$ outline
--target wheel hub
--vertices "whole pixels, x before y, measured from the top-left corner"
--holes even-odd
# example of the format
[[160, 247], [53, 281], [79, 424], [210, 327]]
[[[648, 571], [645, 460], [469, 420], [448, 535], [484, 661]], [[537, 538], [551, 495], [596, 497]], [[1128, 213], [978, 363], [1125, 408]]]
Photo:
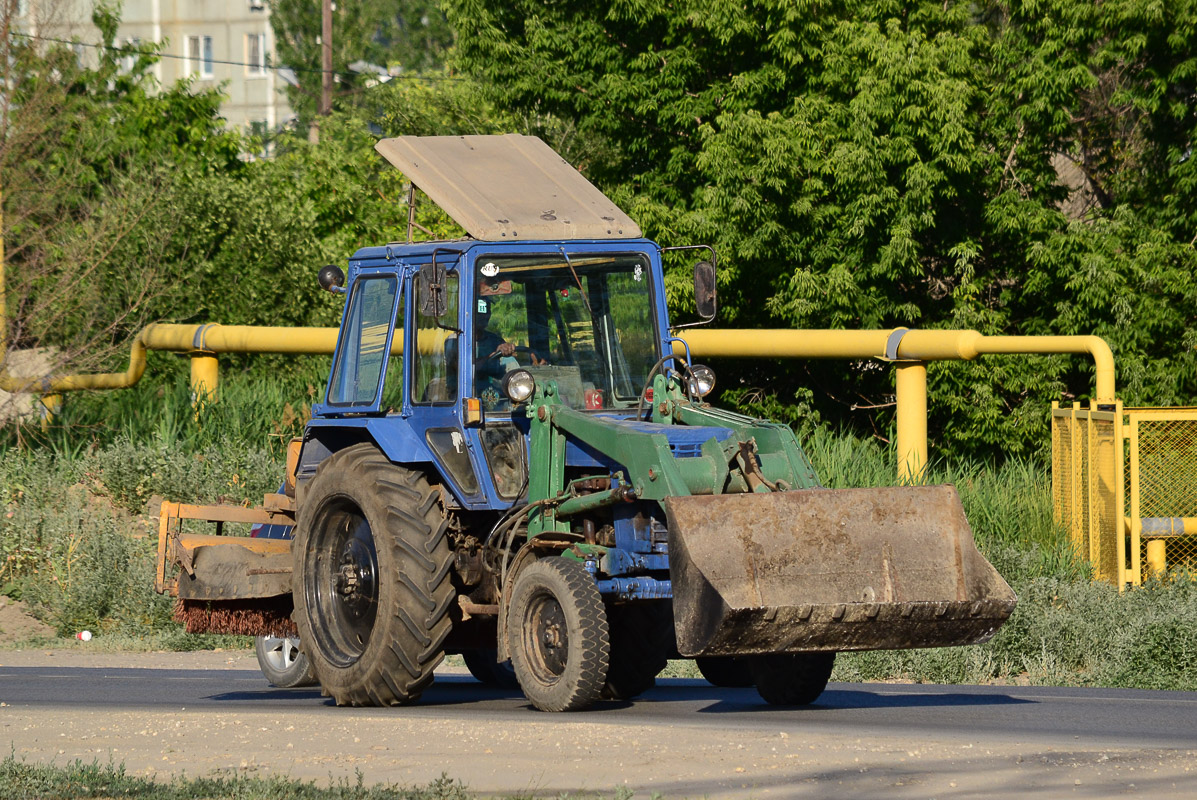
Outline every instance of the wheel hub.
[[321, 630], [330, 634], [325, 638], [316, 637], [312, 644], [327, 658], [340, 666], [347, 666], [355, 662], [365, 651], [374, 629], [380, 590], [378, 561], [372, 528], [357, 508], [341, 506], [330, 509], [317, 526], [320, 532], [315, 538], [312, 547], [316, 580], [305, 589]]
[[536, 659], [546, 678], [552, 679], [562, 674], [568, 661], [569, 647], [567, 628], [563, 609], [556, 599], [550, 596], [542, 597], [534, 614], [537, 647]]
[[334, 574], [334, 589], [343, 602], [356, 613], [360, 613], [376, 601], [375, 556], [368, 546], [361, 538], [353, 537], [346, 542], [341, 554], [339, 567]]

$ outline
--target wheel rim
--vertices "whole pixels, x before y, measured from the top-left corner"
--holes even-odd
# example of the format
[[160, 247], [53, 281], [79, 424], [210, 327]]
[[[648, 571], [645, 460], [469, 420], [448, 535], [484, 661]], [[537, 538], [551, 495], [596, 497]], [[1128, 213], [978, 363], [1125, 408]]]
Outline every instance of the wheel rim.
[[284, 672], [292, 668], [299, 655], [299, 640], [294, 637], [283, 637], [265, 636], [263, 640], [263, 657], [267, 664], [273, 669], [280, 672]]
[[377, 553], [371, 527], [358, 508], [348, 505], [331, 506], [318, 517], [313, 546], [310, 552], [313, 579], [305, 589], [310, 607], [314, 610], [316, 627], [328, 635], [316, 638], [316, 643], [328, 660], [339, 666], [348, 666], [356, 662], [366, 650], [373, 630], [377, 611], [379, 586]]
[[568, 626], [563, 608], [555, 597], [548, 593], [540, 593], [530, 602], [528, 610], [528, 624], [525, 628], [524, 635], [528, 664], [538, 681], [546, 685], [555, 683], [564, 672], [568, 662], [569, 648]]

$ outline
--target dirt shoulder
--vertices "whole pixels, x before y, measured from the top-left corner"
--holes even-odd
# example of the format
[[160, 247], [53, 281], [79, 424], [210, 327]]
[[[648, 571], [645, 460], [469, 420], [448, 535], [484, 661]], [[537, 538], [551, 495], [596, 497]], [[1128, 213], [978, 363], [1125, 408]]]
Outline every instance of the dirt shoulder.
[[52, 637], [56, 635], [54, 628], [33, 617], [29, 612], [25, 604], [0, 594], [0, 646], [7, 646], [11, 643], [28, 641], [40, 637]]
[[[323, 707], [274, 713], [178, 708], [119, 711], [82, 708], [24, 708], [19, 705], [0, 708], [0, 745], [29, 762], [67, 763], [74, 760], [124, 763], [129, 772], [158, 778], [242, 773], [264, 776], [278, 774], [321, 782], [361, 775], [367, 783], [422, 785], [445, 774], [484, 794], [595, 792], [609, 794], [622, 785], [643, 796], [658, 792], [665, 797], [994, 797], [1020, 793], [1048, 797], [1191, 797], [1197, 795], [1197, 752], [1132, 747], [1056, 747], [976, 737], [869, 736], [722, 728], [708, 715], [695, 715], [693, 722], [651, 724], [588, 720], [586, 715], [521, 714], [519, 719], [446, 707], [442, 715], [399, 709], [358, 709], [340, 716]], [[5, 667], [72, 666], [205, 670], [257, 669], [252, 652], [140, 653], [89, 653], [82, 649], [0, 651], [0, 675]]]

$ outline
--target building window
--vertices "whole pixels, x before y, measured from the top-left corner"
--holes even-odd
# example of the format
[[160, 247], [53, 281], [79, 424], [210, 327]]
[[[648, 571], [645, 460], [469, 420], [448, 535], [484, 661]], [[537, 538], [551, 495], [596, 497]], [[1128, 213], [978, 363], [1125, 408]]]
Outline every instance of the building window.
[[265, 42], [265, 33], [252, 33], [246, 35], [246, 75], [259, 76], [266, 74]]
[[187, 36], [187, 62], [188, 72], [195, 74], [203, 78], [212, 78], [214, 73], [213, 69], [214, 65], [212, 37], [208, 36], [193, 36]]

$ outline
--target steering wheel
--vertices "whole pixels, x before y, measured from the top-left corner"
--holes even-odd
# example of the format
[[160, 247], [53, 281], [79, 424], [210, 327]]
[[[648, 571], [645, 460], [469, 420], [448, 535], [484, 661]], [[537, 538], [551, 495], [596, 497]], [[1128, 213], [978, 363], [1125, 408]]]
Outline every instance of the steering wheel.
[[[531, 366], [540, 366], [549, 364], [548, 359], [542, 359], [529, 347], [516, 345], [514, 348], [514, 353], [522, 353], [530, 355]], [[497, 349], [486, 357], [488, 359], [499, 357], [501, 352]]]

